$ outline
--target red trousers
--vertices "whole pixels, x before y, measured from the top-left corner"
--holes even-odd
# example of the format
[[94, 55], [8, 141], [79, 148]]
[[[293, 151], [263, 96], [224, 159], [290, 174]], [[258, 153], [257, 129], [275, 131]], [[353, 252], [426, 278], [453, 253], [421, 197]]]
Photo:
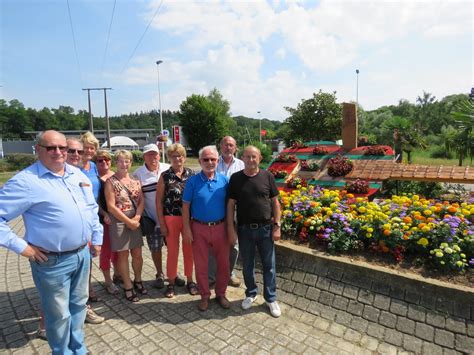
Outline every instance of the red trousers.
[[195, 270], [198, 287], [202, 298], [210, 298], [210, 293], [208, 277], [208, 260], [209, 250], [215, 256], [217, 266], [215, 292], [216, 296], [225, 296], [228, 283], [230, 278], [229, 265], [229, 244], [226, 231], [226, 223], [221, 223], [215, 226], [207, 226], [191, 220], [191, 227], [193, 235], [193, 241], [192, 246], [195, 265]]
[[103, 224], [104, 229], [103, 234], [103, 242], [99, 258], [99, 263], [100, 269], [106, 271], [110, 270], [111, 266], [111, 261], [114, 266], [117, 261], [117, 253], [111, 251], [109, 231], [109, 225]]
[[[168, 234], [166, 238], [167, 246], [167, 259], [166, 266], [167, 276], [169, 280], [173, 280], [177, 277], [179, 249], [180, 241], [180, 234], [182, 233], [183, 225], [183, 221], [181, 216], [165, 216], [165, 220], [168, 231]], [[184, 273], [187, 278], [192, 278], [193, 274], [193, 252], [192, 245], [188, 243], [182, 242], [182, 248], [184, 268]]]

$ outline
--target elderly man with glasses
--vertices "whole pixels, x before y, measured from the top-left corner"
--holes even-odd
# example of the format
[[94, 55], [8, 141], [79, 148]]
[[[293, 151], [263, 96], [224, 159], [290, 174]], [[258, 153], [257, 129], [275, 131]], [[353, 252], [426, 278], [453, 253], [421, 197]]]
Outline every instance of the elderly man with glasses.
[[210, 293], [208, 279], [208, 257], [210, 248], [216, 260], [217, 266], [215, 294], [217, 303], [224, 309], [230, 308], [230, 303], [226, 297], [226, 290], [230, 275], [229, 268], [229, 242], [227, 237], [225, 225], [226, 203], [228, 180], [226, 176], [216, 172], [218, 153], [215, 146], [206, 146], [199, 151], [199, 160], [202, 170], [197, 174], [189, 178], [184, 189], [182, 213], [183, 221], [183, 238], [185, 242], [192, 243], [196, 277], [201, 298], [198, 309], [205, 312], [208, 308]]
[[[44, 314], [48, 341], [53, 354], [86, 354], [87, 350], [84, 340], [83, 324], [86, 316], [86, 302], [88, 298], [88, 281], [90, 265], [90, 255], [88, 243], [92, 238], [92, 248], [99, 254], [102, 241], [102, 228], [98, 216], [98, 207], [94, 198], [90, 181], [79, 169], [65, 163], [68, 149], [64, 135], [56, 131], [49, 130], [40, 134], [36, 148], [39, 160], [11, 178], [0, 191], [0, 245], [16, 253], [29, 258], [34, 282], [39, 292], [42, 310]], [[22, 239], [12, 231], [7, 223], [21, 214], [27, 231]]]

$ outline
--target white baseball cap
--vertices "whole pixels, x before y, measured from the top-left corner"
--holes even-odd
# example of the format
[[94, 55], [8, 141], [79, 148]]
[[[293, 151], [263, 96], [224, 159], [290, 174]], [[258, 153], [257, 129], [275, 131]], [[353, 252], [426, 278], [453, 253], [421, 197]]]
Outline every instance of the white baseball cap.
[[143, 154], [145, 154], [149, 152], [154, 152], [159, 153], [159, 149], [157, 145], [152, 143], [144, 146], [143, 150]]

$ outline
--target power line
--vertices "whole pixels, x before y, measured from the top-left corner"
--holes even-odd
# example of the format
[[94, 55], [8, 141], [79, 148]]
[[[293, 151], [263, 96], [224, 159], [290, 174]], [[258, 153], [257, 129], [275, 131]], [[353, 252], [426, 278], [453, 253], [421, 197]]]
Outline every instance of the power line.
[[113, 8], [109, 26], [108, 31], [107, 39], [103, 57], [101, 68], [101, 77], [103, 78], [104, 73], [104, 69], [106, 58], [108, 47], [110, 36], [112, 26], [115, 10], [116, 4], [116, 0], [114, 0]]
[[133, 57], [136, 51], [148, 30], [148, 29], [158, 13], [162, 6], [164, 0], [161, 0], [160, 4], [159, 5], [152, 18], [148, 24], [144, 32], [140, 38], [136, 46], [132, 52], [132, 53], [125, 64], [121, 71], [121, 73], [123, 73], [128, 64]]
[[72, 20], [71, 12], [69, 2], [69, 0], [67, 0], [67, 5], [69, 17], [69, 20], [72, 34], [74, 50], [79, 73], [80, 76], [81, 86], [83, 86], [83, 80], [82, 73], [79, 60], [77, 49], [75, 35]]

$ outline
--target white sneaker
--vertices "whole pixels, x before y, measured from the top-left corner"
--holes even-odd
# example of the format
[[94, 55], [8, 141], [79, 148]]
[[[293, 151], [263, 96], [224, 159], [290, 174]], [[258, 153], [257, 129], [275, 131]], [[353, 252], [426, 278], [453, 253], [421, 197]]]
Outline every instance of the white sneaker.
[[251, 308], [253, 301], [254, 303], [257, 298], [257, 295], [253, 297], [246, 297], [242, 302], [241, 307], [243, 310], [247, 310]]
[[101, 316], [100, 316], [96, 313], [94, 311], [88, 304], [87, 307], [85, 323], [95, 324], [99, 324], [105, 321], [105, 318]]
[[266, 303], [269, 308], [270, 312], [273, 317], [277, 318], [281, 316], [281, 310], [277, 302], [275, 301], [270, 303], [268, 302], [266, 302]]

